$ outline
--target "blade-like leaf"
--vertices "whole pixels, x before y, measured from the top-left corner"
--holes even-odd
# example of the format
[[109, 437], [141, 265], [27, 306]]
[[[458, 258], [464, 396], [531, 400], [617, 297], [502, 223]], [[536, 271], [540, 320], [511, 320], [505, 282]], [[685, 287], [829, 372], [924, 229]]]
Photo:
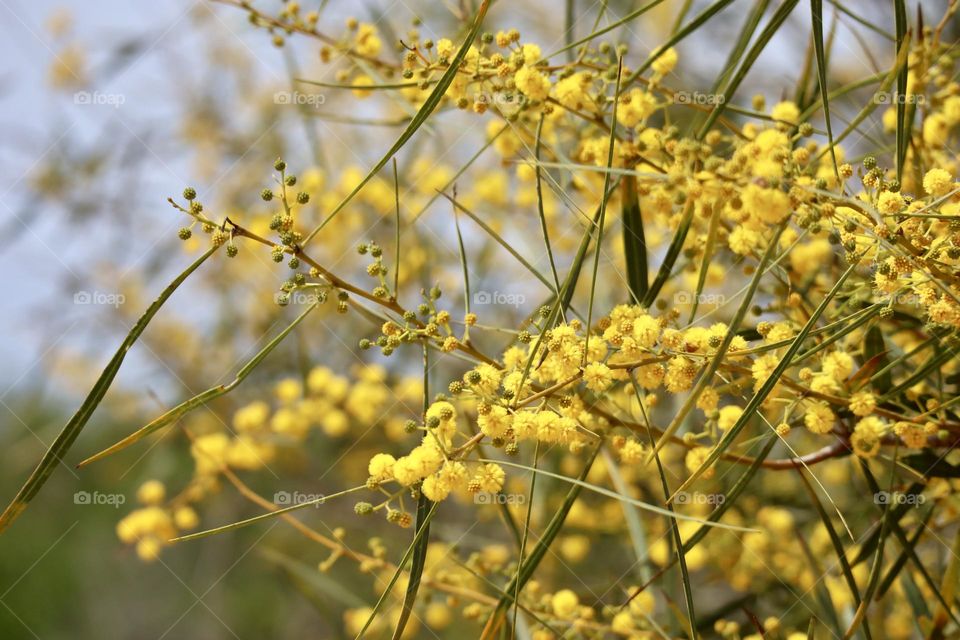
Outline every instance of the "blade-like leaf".
[[442, 75], [431, 93], [395, 143], [353, 190], [342, 199], [319, 225], [304, 238], [300, 246], [306, 246], [319, 231], [347, 206], [360, 191], [406, 143], [426, 121], [440, 103], [459, 70], [460, 65], [465, 58], [469, 49], [478, 35], [491, 0], [483, 0], [473, 20], [472, 26], [460, 48], [447, 69]]
[[198, 408], [219, 397], [228, 393], [238, 386], [269, 353], [313, 310], [317, 307], [318, 303], [313, 303], [266, 345], [249, 361], [239, 371], [233, 381], [227, 384], [213, 387], [183, 402], [120, 441], [82, 461], [77, 467], [82, 467], [128, 447], [138, 442], [147, 436], [175, 422], [194, 409]]
[[53, 472], [56, 465], [62, 462], [63, 458], [91, 417], [111, 385], [127, 353], [162, 306], [183, 282], [216, 251], [218, 247], [212, 247], [195, 261], [169, 284], [160, 295], [147, 309], [127, 335], [89, 393], [80, 407], [56, 438], [17, 495], [0, 516], [0, 532], [4, 531], [25, 509]]
[[638, 303], [644, 299], [649, 288], [648, 277], [648, 265], [644, 229], [637, 191], [636, 178], [631, 176], [623, 179], [623, 226], [622, 231], [628, 283], [632, 300]]
[[676, 492], [685, 491], [704, 471], [710, 467], [731, 444], [776, 385], [811, 330], [830, 302], [836, 295], [844, 283], [857, 267], [857, 263], [853, 262], [840, 277], [812, 314], [766, 381], [750, 400], [735, 424], [726, 432], [721, 440], [709, 453], [702, 463], [681, 486]]

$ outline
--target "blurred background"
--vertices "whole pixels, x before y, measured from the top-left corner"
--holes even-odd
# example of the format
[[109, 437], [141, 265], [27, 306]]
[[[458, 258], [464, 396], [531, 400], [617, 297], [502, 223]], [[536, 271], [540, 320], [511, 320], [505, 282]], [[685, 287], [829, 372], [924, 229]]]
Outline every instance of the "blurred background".
[[[320, 193], [364, 174], [398, 136], [410, 112], [379, 97], [360, 102], [348, 93], [296, 84], [294, 77], [336, 82], [335, 73], [319, 59], [317, 41], [293, 36], [280, 48], [238, 8], [202, 0], [145, 3], [0, 0], [0, 271], [3, 275], [0, 299], [0, 499], [8, 501], [83, 397], [118, 344], [151, 300], [199, 251], [176, 238], [184, 219], [165, 202], [192, 184], [213, 217], [263, 215], [259, 196], [279, 155], [301, 176], [310, 169]], [[73, 465], [186, 398], [225, 380], [297, 312], [274, 305], [272, 296], [285, 277], [262, 250], [255, 259], [207, 266], [175, 294], [126, 361], [114, 386], [63, 465], [25, 515], [0, 540], [0, 638], [264, 638], [341, 637], [341, 609], [371, 601], [370, 590], [312, 570], [325, 557], [318, 551], [301, 558], [295, 534], [272, 522], [173, 549], [152, 564], [143, 564], [114, 535], [115, 522], [134, 505], [137, 486], [149, 478], [188, 478], [192, 468], [184, 437], [176, 431], [78, 472]], [[323, 362], [343, 372], [377, 360], [354, 346], [371, 330], [323, 309], [272, 355], [249, 383], [250, 393]], [[368, 1], [359, 3], [303, 2], [304, 10], [321, 9], [320, 30], [339, 38], [348, 13], [379, 27], [386, 57], [396, 55], [391, 45], [419, 18], [422, 37], [456, 37], [459, 14], [470, 14], [476, 2]], [[845, 2], [842, 9], [825, 2], [834, 44], [833, 81], [839, 85], [886, 69], [893, 58], [893, 44], [858, 19], [893, 29], [889, 3]], [[425, 231], [409, 242], [419, 248], [419, 272], [406, 281], [413, 305], [418, 287], [438, 282], [458, 293], [459, 269], [448, 203], [431, 202], [431, 187], [412, 193], [408, 214], [423, 207]], [[736, 96], [745, 107], [760, 86], [770, 104], [792, 94], [810, 37], [809, 6], [802, 2]], [[251, 480], [266, 496], [279, 489], [332, 493], [364, 470], [337, 466], [354, 447], [377, 449], [369, 438], [312, 439], [307, 453], [290, 462], [291, 476]], [[427, 184], [442, 184], [485, 142], [485, 120], [455, 112], [442, 114], [415, 141], [416, 153], [438, 158], [432, 166], [411, 168], [399, 157], [403, 171], [421, 172]], [[710, 87], [752, 1], [739, 0], [678, 49], [681, 62], [668, 82], [677, 89]], [[515, 27], [547, 53], [564, 45], [564, 3], [527, 0], [495, 4], [485, 23], [489, 31]], [[393, 211], [370, 211], [367, 225], [319, 239], [318, 251], [335, 272], [363, 281], [355, 243], [372, 238], [390, 247]], [[663, 41], [684, 1], [668, 1], [608, 40], [629, 43], [634, 66]], [[475, 290], [520, 292], [524, 301], [495, 311], [513, 325], [534, 311], [543, 293], [530, 275], [493, 269], [475, 274]], [[213, 502], [203, 515], [207, 527], [253, 515], [250, 504], [235, 496]], [[571, 2], [575, 39], [593, 31], [598, 2]], [[882, 131], [881, 110], [847, 144], [849, 158]], [[318, 529], [330, 530], [345, 519], [349, 504], [309, 516]], [[848, 103], [834, 103], [837, 130], [857, 112], [865, 96], [854, 94]], [[599, 26], [614, 22], [642, 3], [611, 0]], [[199, 419], [228, 420], [239, 399], [207, 407]], [[401, 397], [392, 410], [402, 418], [418, 414], [418, 402]], [[438, 386], [461, 371], [454, 362], [434, 371]], [[569, 237], [556, 239], [562, 256], [581, 234], [571, 225]], [[922, 2], [932, 21], [939, 18], [947, 2]], [[518, 233], [513, 238], [521, 251], [540, 236]], [[495, 221], [510, 234], [509, 201]], [[258, 0], [254, 6], [274, 15], [283, 4]], [[301, 92], [302, 99], [277, 100], [278, 92]], [[503, 338], [484, 336], [494, 351]], [[710, 4], [695, 0], [689, 16]], [[323, 218], [322, 200], [310, 215]], [[496, 167], [495, 157], [477, 164]]]

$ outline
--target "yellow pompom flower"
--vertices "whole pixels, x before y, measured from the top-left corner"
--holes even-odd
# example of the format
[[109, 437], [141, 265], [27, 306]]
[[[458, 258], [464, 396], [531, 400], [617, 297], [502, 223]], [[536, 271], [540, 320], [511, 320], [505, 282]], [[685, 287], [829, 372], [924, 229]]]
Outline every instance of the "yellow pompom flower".
[[575, 616], [579, 609], [579, 599], [574, 591], [566, 589], [554, 593], [550, 601], [553, 612], [556, 616], [562, 619], [569, 619]]
[[496, 493], [502, 489], [505, 478], [505, 473], [502, 467], [494, 463], [486, 463], [479, 468], [470, 482], [476, 485], [480, 491], [491, 493]]
[[632, 438], [627, 440], [618, 452], [621, 461], [625, 464], [636, 464], [641, 462], [645, 456], [645, 449], [643, 445], [635, 439]]
[[721, 431], [726, 431], [733, 427], [741, 417], [743, 412], [742, 408], [735, 405], [729, 405], [720, 409], [717, 421], [718, 427]]
[[480, 431], [485, 435], [491, 438], [498, 438], [504, 435], [511, 424], [511, 417], [505, 408], [498, 405], [489, 408], [487, 412], [478, 416], [477, 420]]
[[862, 391], [854, 394], [850, 397], [849, 406], [852, 413], [857, 416], [862, 417], [866, 416], [872, 413], [876, 407], [876, 397], [870, 391]]
[[790, 201], [788, 195], [778, 189], [766, 188], [751, 182], [743, 191], [741, 195], [744, 210], [757, 220], [769, 224], [778, 224], [790, 214]]
[[928, 171], [923, 178], [923, 186], [925, 191], [929, 194], [935, 196], [941, 196], [951, 191], [954, 187], [953, 176], [946, 170], [939, 168], [935, 168]]
[[789, 101], [782, 101], [773, 107], [771, 111], [771, 117], [775, 120], [785, 122], [792, 125], [796, 125], [799, 121], [800, 111], [796, 103]]
[[378, 453], [372, 457], [368, 464], [368, 472], [371, 478], [380, 481], [387, 480], [393, 476], [393, 469], [396, 459], [392, 455], [384, 453]]
[[166, 494], [165, 486], [158, 480], [149, 480], [141, 485], [137, 492], [137, 497], [138, 501], [146, 505], [157, 505], [163, 502]]
[[517, 88], [529, 99], [535, 101], [542, 101], [547, 98], [551, 85], [548, 77], [534, 67], [530, 66], [524, 66], [516, 72], [514, 78]]
[[678, 54], [674, 47], [670, 47], [670, 48], [662, 52], [651, 65], [651, 67], [656, 74], [660, 76], [665, 76], [675, 68], [678, 61]]
[[584, 369], [583, 378], [587, 388], [596, 393], [600, 393], [606, 390], [613, 382], [613, 373], [609, 367], [602, 363], [598, 362], [594, 362], [587, 365]]
[[804, 423], [808, 430], [817, 434], [825, 434], [830, 432], [834, 425], [837, 417], [826, 403], [818, 401], [812, 401], [807, 404], [804, 419]]
[[900, 194], [888, 191], [884, 191], [879, 197], [877, 203], [877, 210], [883, 214], [894, 214], [902, 211], [905, 205], [903, 198]]

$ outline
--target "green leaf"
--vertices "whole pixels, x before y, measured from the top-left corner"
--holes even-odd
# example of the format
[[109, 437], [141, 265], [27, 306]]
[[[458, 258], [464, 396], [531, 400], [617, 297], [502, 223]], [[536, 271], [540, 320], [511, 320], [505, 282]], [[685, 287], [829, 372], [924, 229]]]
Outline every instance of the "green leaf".
[[[579, 484], [573, 483], [560, 507], [554, 514], [537, 544], [525, 561], [520, 565], [490, 616], [480, 636], [480, 640], [494, 640], [504, 624], [506, 609], [516, 598], [550, 548], [562, 528], [567, 517], [583, 487]], [[581, 483], [586, 478], [600, 450], [598, 445], [584, 464], [578, 479]], [[572, 480], [563, 476], [562, 479]]]
[[219, 397], [228, 393], [238, 386], [271, 351], [312, 311], [317, 307], [318, 303], [314, 302], [265, 346], [239, 370], [233, 381], [210, 388], [178, 405], [120, 441], [84, 460], [77, 466], [81, 468], [132, 445], [160, 429], [172, 424], [191, 411], [206, 404]]
[[426, 559], [429, 540], [429, 517], [432, 513], [433, 504], [422, 492], [418, 498], [415, 531], [415, 538], [411, 566], [409, 574], [407, 587], [400, 615], [393, 636], [393, 640], [400, 640], [416, 600], [417, 594], [421, 581]]
[[428, 524], [436, 512], [439, 503], [430, 503], [430, 508], [422, 522], [418, 521], [416, 532], [414, 539], [405, 552], [394, 573], [370, 614], [364, 625], [356, 637], [358, 640], [363, 637], [370, 626], [383, 607], [397, 581], [402, 574], [407, 563], [415, 553], [419, 545], [419, 541], [427, 535], [429, 529]]
[[[803, 482], [804, 487], [828, 534], [843, 575], [854, 601], [858, 607], [861, 602], [861, 596], [853, 574], [852, 568], [841, 540], [827, 512], [802, 468], [798, 468], [797, 472]], [[864, 619], [864, 633], [868, 640], [872, 637], [869, 626]]]
[[698, 478], [704, 471], [710, 467], [731, 444], [752, 417], [759, 409], [762, 403], [773, 389], [785, 371], [789, 367], [794, 356], [830, 302], [837, 294], [844, 283], [857, 267], [857, 263], [853, 263], [843, 273], [812, 314], [766, 381], [750, 400], [738, 420], [724, 435], [720, 442], [712, 449], [703, 462], [681, 486], [676, 492], [683, 491]]
[[683, 217], [660, 266], [653, 282], [641, 302], [641, 306], [649, 308], [655, 301], [660, 291], [670, 277], [673, 268], [681, 252], [693, 219], [693, 203], [692, 199], [687, 202], [684, 210]]
[[5, 531], [25, 509], [49, 478], [57, 464], [61, 462], [99, 405], [112, 383], [126, 355], [162, 306], [183, 282], [215, 252], [218, 247], [211, 247], [168, 285], [159, 296], [147, 309], [127, 335], [89, 393], [80, 407], [56, 438], [17, 495], [0, 516], [0, 532]]
[[836, 179], [838, 184], [841, 183], [838, 169], [830, 112], [827, 82], [827, 74], [826, 61], [824, 49], [823, 30], [822, 0], [811, 0], [811, 9], [813, 25], [813, 34], [818, 74], [819, 85], [828, 137], [830, 151]]
[[636, 178], [631, 176], [623, 179], [623, 202], [622, 209], [623, 226], [622, 231], [628, 283], [631, 298], [637, 303], [644, 299], [649, 288], [648, 277], [648, 265], [644, 229], [637, 191]]
[[731, 344], [734, 337], [749, 309], [760, 282], [773, 255], [777, 249], [779, 239], [788, 222], [784, 221], [777, 229], [758, 265], [745, 294], [731, 322], [724, 338], [711, 359], [710, 363], [671, 420], [654, 446], [647, 463], [669, 442], [694, 407], [704, 389], [712, 383], [714, 375], [719, 368]]
[[723, 100], [718, 100], [698, 132], [697, 139], [702, 139], [707, 133], [726, 108], [732, 97], [763, 50], [775, 34], [779, 32], [781, 27], [797, 4], [799, 0], [786, 0], [778, 8], [745, 56], [740, 66], [722, 91]]
[[491, 0], [483, 0], [473, 20], [473, 24], [463, 43], [447, 69], [441, 76], [433, 90], [407, 127], [388, 151], [377, 163], [360, 183], [348, 194], [341, 201], [319, 225], [304, 238], [300, 246], [306, 246], [319, 231], [347, 206], [360, 191], [406, 143], [426, 121], [442, 100], [447, 90], [452, 83], [469, 49], [478, 35]]
[[[902, 179], [902, 172], [906, 157], [906, 153], [909, 143], [909, 135], [906, 129], [906, 98], [909, 68], [909, 64], [902, 64], [897, 75], [896, 136], [897, 159], [896, 168], [898, 181]], [[906, 37], [907, 27], [907, 21], [905, 4], [903, 0], [894, 0], [897, 58], [899, 59], [904, 47], [908, 46], [908, 41]]]
[[877, 368], [876, 377], [872, 373], [870, 379], [875, 390], [883, 394], [889, 391], [892, 386], [892, 378], [891, 373], [887, 368], [889, 361], [884, 337], [882, 331], [878, 325], [874, 325], [867, 332], [864, 341], [864, 355], [868, 362], [876, 362]]

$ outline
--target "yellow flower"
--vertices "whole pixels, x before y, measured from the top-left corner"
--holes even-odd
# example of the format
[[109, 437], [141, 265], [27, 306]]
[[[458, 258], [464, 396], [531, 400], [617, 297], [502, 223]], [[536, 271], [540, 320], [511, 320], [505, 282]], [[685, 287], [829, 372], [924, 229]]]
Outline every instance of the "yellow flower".
[[742, 408], [735, 405], [731, 405], [720, 408], [718, 420], [717, 420], [719, 429], [726, 431], [733, 427], [739, 419], [743, 412]]
[[567, 619], [571, 618], [578, 612], [579, 606], [579, 597], [571, 590], [565, 589], [555, 593], [551, 599], [551, 607], [555, 615], [562, 619]]
[[741, 195], [744, 211], [751, 215], [756, 220], [771, 224], [779, 223], [790, 214], [790, 201], [787, 195], [778, 189], [766, 188], [751, 182], [743, 191]]
[[378, 453], [372, 457], [368, 464], [368, 474], [373, 478], [380, 481], [388, 479], [393, 476], [393, 469], [396, 459], [391, 455], [384, 453]]
[[888, 191], [884, 191], [879, 197], [877, 203], [877, 209], [880, 213], [887, 214], [894, 214], [900, 212], [904, 207], [904, 201], [902, 196], [898, 193]]
[[665, 51], [652, 63], [651, 67], [656, 74], [663, 76], [671, 72], [675, 67], [678, 61], [678, 55], [676, 50], [672, 47]]
[[645, 448], [636, 440], [632, 438], [627, 440], [618, 452], [621, 461], [625, 464], [636, 464], [644, 460]]
[[835, 415], [826, 403], [818, 401], [814, 401], [807, 404], [806, 412], [804, 416], [804, 423], [808, 430], [817, 434], [825, 434], [831, 431], [834, 425], [836, 419]]
[[547, 76], [539, 71], [535, 67], [527, 66], [523, 66], [515, 75], [515, 82], [518, 89], [529, 99], [535, 101], [542, 101], [547, 98], [551, 85]]
[[800, 113], [798, 106], [793, 101], [783, 101], [774, 106], [771, 112], [771, 117], [775, 120], [785, 122], [794, 125], [798, 124]]
[[852, 395], [849, 402], [850, 409], [853, 414], [861, 417], [866, 416], [873, 412], [876, 406], [876, 397], [868, 391], [861, 391]]
[[165, 488], [162, 482], [155, 480], [149, 480], [141, 485], [137, 492], [137, 499], [142, 503], [148, 505], [157, 505], [164, 501], [165, 493]]
[[946, 194], [954, 188], [953, 176], [946, 170], [939, 168], [935, 168], [928, 171], [923, 178], [923, 182], [924, 190], [929, 194], [935, 196], [940, 196]]
[[594, 362], [587, 365], [584, 369], [583, 378], [587, 388], [596, 393], [600, 393], [606, 390], [613, 382], [613, 374], [609, 367], [602, 363], [598, 362]]
[[486, 463], [481, 466], [473, 477], [472, 482], [478, 486], [480, 491], [491, 493], [496, 493], [502, 488], [505, 478], [505, 473], [501, 466], [494, 463]]
[[511, 424], [511, 417], [503, 406], [492, 406], [487, 413], [478, 416], [478, 424], [480, 431], [490, 438], [498, 438], [504, 435]]
[[436, 43], [436, 50], [439, 58], [448, 61], [454, 57], [456, 53], [456, 48], [452, 41], [446, 38], [441, 38]]
[[376, 56], [380, 51], [382, 44], [380, 39], [373, 24], [366, 23], [362, 23], [358, 26], [354, 48], [360, 55], [371, 57]]
[[621, 96], [617, 108], [617, 120], [626, 127], [634, 127], [649, 117], [656, 111], [657, 105], [655, 97], [650, 93], [644, 91], [638, 88], [635, 88]]

